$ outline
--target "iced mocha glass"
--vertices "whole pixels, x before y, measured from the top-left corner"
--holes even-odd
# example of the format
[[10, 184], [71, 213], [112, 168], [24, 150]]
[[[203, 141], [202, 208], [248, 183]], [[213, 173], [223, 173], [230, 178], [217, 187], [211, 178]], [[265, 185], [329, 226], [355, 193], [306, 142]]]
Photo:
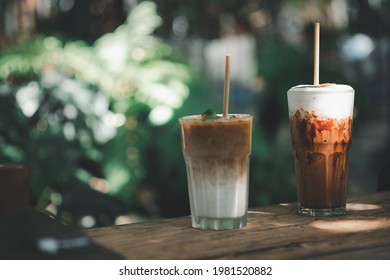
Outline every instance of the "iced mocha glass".
[[302, 85], [291, 88], [287, 93], [292, 141], [295, 158], [295, 168], [299, 210], [300, 214], [315, 216], [329, 216], [346, 214], [346, 208], [348, 177], [348, 159], [352, 136], [352, 127], [354, 100], [354, 89], [347, 85], [325, 84], [320, 86]]

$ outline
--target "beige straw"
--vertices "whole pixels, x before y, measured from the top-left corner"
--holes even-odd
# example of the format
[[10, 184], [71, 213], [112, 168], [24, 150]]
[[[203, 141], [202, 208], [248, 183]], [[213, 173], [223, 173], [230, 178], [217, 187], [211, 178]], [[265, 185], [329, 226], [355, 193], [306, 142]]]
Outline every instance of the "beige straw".
[[319, 84], [319, 57], [320, 31], [320, 23], [316, 22], [314, 28], [315, 26], [314, 35], [314, 86], [318, 86]]
[[224, 95], [223, 112], [223, 116], [225, 119], [228, 115], [229, 99], [229, 94], [230, 76], [230, 55], [226, 54], [225, 71], [224, 90]]

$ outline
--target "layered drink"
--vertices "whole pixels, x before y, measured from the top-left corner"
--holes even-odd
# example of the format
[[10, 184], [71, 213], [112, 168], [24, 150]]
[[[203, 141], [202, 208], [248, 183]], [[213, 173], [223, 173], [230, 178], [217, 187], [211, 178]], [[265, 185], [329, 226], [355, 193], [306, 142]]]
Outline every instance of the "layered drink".
[[292, 88], [287, 92], [292, 141], [295, 158], [295, 167], [299, 209], [300, 214], [316, 216], [346, 215], [346, 207], [348, 176], [348, 158], [352, 137], [352, 125], [354, 101], [354, 89], [346, 85], [324, 84], [319, 86], [307, 85], [301, 85]]
[[245, 226], [247, 222], [248, 192], [249, 160], [251, 149], [252, 127], [252, 116], [242, 114], [230, 114], [226, 117], [219, 116], [214, 119], [206, 119], [201, 115], [188, 116], [180, 118], [183, 154], [186, 162], [190, 203], [192, 222], [192, 227], [206, 229], [224, 229], [239, 228]]

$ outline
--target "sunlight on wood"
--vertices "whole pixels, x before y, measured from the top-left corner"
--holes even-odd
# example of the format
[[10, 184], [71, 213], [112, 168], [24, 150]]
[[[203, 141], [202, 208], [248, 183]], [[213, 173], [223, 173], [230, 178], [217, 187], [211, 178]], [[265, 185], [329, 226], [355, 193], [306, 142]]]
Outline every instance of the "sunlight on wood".
[[256, 211], [250, 211], [249, 209], [248, 213], [257, 214], [267, 215], [271, 215], [275, 213], [266, 212]]
[[361, 220], [327, 221], [316, 221], [310, 224], [312, 227], [332, 233], [340, 233], [338, 234], [345, 233], [353, 233], [360, 232], [377, 230], [386, 228], [390, 228], [390, 220], [386, 219], [379, 219], [377, 220]]
[[282, 206], [287, 207], [285, 206], [289, 206], [292, 204], [290, 203], [281, 203], [278, 205]]
[[372, 204], [354, 203], [347, 203], [347, 211], [359, 211], [370, 210], [374, 210], [383, 208], [383, 207], [378, 205]]

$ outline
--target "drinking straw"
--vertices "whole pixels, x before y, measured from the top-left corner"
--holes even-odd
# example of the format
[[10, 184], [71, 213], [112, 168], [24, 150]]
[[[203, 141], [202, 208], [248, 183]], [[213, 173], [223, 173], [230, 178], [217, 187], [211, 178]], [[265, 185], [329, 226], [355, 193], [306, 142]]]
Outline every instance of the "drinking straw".
[[320, 23], [316, 22], [314, 26], [314, 86], [318, 86], [319, 84], [319, 57], [320, 31]]
[[224, 90], [224, 94], [223, 113], [223, 117], [226, 118], [228, 114], [229, 100], [229, 94], [230, 76], [230, 56], [228, 53], [226, 56], [225, 67], [225, 71]]

